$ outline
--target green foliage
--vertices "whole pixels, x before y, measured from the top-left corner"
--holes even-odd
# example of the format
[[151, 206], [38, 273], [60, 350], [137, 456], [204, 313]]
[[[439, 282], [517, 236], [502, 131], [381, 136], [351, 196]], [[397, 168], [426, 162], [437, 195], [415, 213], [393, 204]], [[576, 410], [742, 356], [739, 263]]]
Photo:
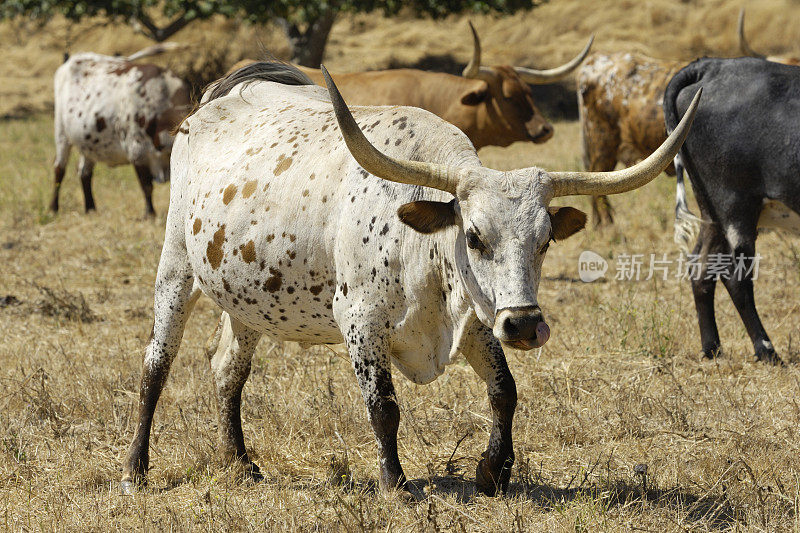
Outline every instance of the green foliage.
[[[274, 1], [252, 0], [101, 0], [97, 1], [77, 0], [3, 0], [0, 4], [0, 20], [24, 16], [42, 21], [59, 14], [76, 21], [88, 16], [100, 16], [134, 25], [143, 34], [156, 41], [164, 41], [194, 20], [205, 19], [217, 14], [230, 18], [237, 18], [253, 23], [277, 22], [285, 32], [293, 49], [293, 60], [305, 66], [319, 67], [328, 36], [337, 14], [379, 11], [388, 16], [395, 15], [402, 9], [409, 9], [418, 15], [439, 18], [455, 13], [467, 12], [484, 13], [493, 12], [507, 14], [522, 9], [528, 9], [545, 0], [382, 0], [278, 0]], [[165, 25], [159, 27], [154, 18], [156, 14], [169, 20]]]
[[151, 16], [156, 11], [171, 19], [177, 17], [189, 20], [202, 19], [218, 14], [228, 17], [242, 17], [253, 22], [265, 22], [274, 18], [285, 18], [300, 23], [308, 23], [328, 12], [366, 12], [379, 10], [388, 15], [396, 14], [403, 8], [408, 8], [420, 15], [426, 15], [439, 18], [453, 13], [467, 12], [486, 13], [490, 12], [511, 13], [521, 9], [529, 9], [539, 2], [535, 0], [413, 0], [409, 1], [391, 0], [386, 1], [368, 0], [292, 0], [267, 1], [251, 0], [16, 0], [4, 0], [0, 5], [0, 19], [24, 16], [38, 19], [47, 18], [60, 14], [72, 20], [78, 20], [88, 16], [105, 16], [109, 18], [127, 21]]

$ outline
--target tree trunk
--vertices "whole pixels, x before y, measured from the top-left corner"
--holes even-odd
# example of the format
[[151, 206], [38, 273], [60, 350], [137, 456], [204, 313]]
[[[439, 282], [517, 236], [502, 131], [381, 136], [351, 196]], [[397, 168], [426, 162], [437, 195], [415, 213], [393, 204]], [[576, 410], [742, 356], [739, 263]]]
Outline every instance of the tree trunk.
[[319, 68], [323, 58], [326, 44], [336, 15], [334, 10], [329, 10], [308, 25], [304, 32], [301, 32], [297, 25], [282, 19], [278, 21], [287, 35], [292, 51], [292, 61], [300, 65], [312, 68]]

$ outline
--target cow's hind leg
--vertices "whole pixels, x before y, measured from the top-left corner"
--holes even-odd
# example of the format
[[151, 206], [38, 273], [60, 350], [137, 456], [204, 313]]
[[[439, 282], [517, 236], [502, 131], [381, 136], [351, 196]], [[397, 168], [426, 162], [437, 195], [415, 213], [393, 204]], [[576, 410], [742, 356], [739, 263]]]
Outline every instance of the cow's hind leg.
[[473, 369], [487, 383], [487, 390], [492, 412], [492, 428], [487, 448], [476, 469], [476, 484], [479, 491], [491, 496], [495, 495], [498, 489], [505, 493], [508, 487], [512, 467], [515, 460], [512, 437], [512, 424], [517, 402], [517, 394], [515, 382], [508, 367], [505, 355], [500, 344], [488, 328], [476, 321], [462, 347], [465, 356]]
[[71, 147], [65, 137], [56, 128], [56, 154], [54, 162], [54, 185], [50, 208], [54, 212], [59, 211], [59, 200], [60, 190], [65, 174], [66, 168], [69, 158]]
[[174, 358], [178, 351], [186, 323], [200, 292], [193, 284], [194, 279], [179, 226], [173, 226], [168, 219], [168, 228], [156, 279], [154, 309], [154, 323], [152, 337], [146, 349], [141, 378], [138, 421], [133, 439], [123, 468], [122, 489], [126, 492], [132, 491], [137, 483], [143, 483], [149, 466], [149, 440], [154, 411]]
[[[755, 350], [755, 357], [759, 360], [774, 364], [783, 363], [776, 353], [757, 312], [754, 298], [753, 275], [755, 271], [755, 253], [756, 227], [754, 219], [747, 228], [725, 232], [729, 237], [729, 241], [735, 238], [736, 242], [729, 242], [733, 255], [733, 262], [729, 271], [729, 275], [723, 282], [743, 322]], [[732, 212], [741, 213], [740, 209]]]
[[[700, 332], [703, 355], [708, 358], [715, 358], [721, 352], [721, 345], [715, 317], [714, 298], [717, 280], [712, 277], [707, 277], [705, 267], [691, 273], [691, 283]], [[702, 224], [697, 242], [692, 254], [705, 264], [708, 254], [723, 253], [728, 249], [717, 224]]]
[[365, 315], [360, 313], [341, 322], [351, 360], [367, 409], [370, 422], [377, 442], [379, 454], [379, 485], [382, 490], [407, 489], [405, 476], [398, 457], [397, 438], [400, 416], [391, 375], [391, 369], [386, 338], [386, 330], [376, 326], [371, 326], [359, 318]]
[[[620, 144], [620, 130], [591, 106], [581, 103], [581, 112], [583, 155], [583, 162], [585, 170], [601, 172], [613, 170], [617, 163], [617, 156]], [[613, 210], [607, 196], [592, 196], [592, 218], [595, 227], [607, 227], [613, 225]]]
[[82, 154], [79, 163], [79, 172], [84, 196], [85, 206], [85, 211], [87, 212], [95, 210], [95, 204], [92, 192], [92, 181], [93, 171], [95, 163]]
[[238, 461], [244, 466], [245, 470], [254, 480], [262, 479], [258, 466], [251, 461], [245, 446], [241, 422], [241, 398], [242, 390], [250, 372], [252, 355], [262, 334], [233, 319], [224, 312], [209, 345], [207, 353], [215, 381], [216, 397], [219, 419], [220, 451], [225, 461]]
[[152, 201], [153, 181], [153, 176], [149, 169], [146, 165], [135, 165], [135, 169], [140, 186], [144, 195], [145, 203], [145, 213], [147, 217], [155, 217], [155, 212]]

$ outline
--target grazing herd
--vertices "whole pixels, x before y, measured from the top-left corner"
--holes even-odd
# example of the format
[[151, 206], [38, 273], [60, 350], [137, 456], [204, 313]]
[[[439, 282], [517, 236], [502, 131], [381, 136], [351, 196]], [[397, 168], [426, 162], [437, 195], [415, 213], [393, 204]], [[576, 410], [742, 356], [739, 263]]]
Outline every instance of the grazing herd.
[[[614, 223], [608, 196], [641, 188], [665, 170], [677, 173], [676, 235], [684, 239], [699, 226], [696, 254], [705, 273], [709, 256], [735, 257], [719, 275], [692, 279], [703, 353], [710, 358], [721, 353], [714, 313], [715, 281], [722, 280], [742, 318], [759, 360], [780, 363], [755, 309], [753, 285], [757, 227], [778, 227], [800, 232], [800, 182], [797, 177], [800, 140], [793, 127], [800, 100], [800, 72], [792, 58], [703, 59], [687, 65], [630, 54], [588, 55], [593, 38], [572, 61], [551, 70], [482, 65], [480, 39], [472, 26], [473, 56], [460, 76], [406, 69], [334, 75], [275, 61], [243, 61], [210, 86], [195, 109], [190, 109], [189, 86], [167, 70], [136, 61], [168, 50], [170, 45], [157, 45], [125, 58], [82, 53], [67, 59], [55, 74], [55, 184], [51, 207], [55, 212], [71, 146], [78, 149], [86, 211], [95, 209], [90, 183], [95, 163], [133, 164], [145, 197], [147, 215], [153, 215], [152, 182], [171, 180], [165, 238], [156, 278], [153, 329], [143, 362], [137, 428], [124, 465], [122, 490], [130, 493], [146, 481], [153, 415], [195, 301], [203, 293], [224, 311], [208, 348], [218, 409], [221, 452], [256, 480], [262, 476], [246, 450], [240, 415], [242, 390], [250, 372], [252, 355], [261, 337], [312, 344], [346, 344], [379, 451], [379, 484], [384, 490], [408, 489], [397, 451], [399, 411], [392, 379], [392, 365], [415, 384], [430, 383], [460, 354], [487, 385], [493, 427], [475, 478], [478, 489], [490, 496], [507, 488], [514, 457], [511, 428], [518, 395], [503, 349], [531, 350], [543, 346], [552, 334], [536, 297], [547, 247], [582, 230], [588, 217], [573, 207], [550, 207], [554, 197], [591, 195], [595, 224]], [[550, 172], [534, 167], [502, 172], [484, 167], [475, 151], [482, 146], [548, 142], [554, 130], [535, 105], [529, 84], [552, 83], [576, 71], [585, 171]], [[683, 179], [686, 170], [701, 209], [699, 218], [688, 212]], [[739, 21], [740, 45], [747, 55], [755, 55], [744, 38], [743, 11]]]

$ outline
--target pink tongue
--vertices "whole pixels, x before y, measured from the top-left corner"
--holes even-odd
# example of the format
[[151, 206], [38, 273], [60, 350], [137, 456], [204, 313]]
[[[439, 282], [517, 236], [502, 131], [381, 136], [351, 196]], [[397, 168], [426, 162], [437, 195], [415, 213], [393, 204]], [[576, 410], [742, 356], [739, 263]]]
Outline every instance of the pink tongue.
[[536, 344], [540, 347], [544, 345], [548, 341], [550, 337], [550, 328], [546, 323], [542, 321], [537, 325], [536, 330], [537, 337]]

